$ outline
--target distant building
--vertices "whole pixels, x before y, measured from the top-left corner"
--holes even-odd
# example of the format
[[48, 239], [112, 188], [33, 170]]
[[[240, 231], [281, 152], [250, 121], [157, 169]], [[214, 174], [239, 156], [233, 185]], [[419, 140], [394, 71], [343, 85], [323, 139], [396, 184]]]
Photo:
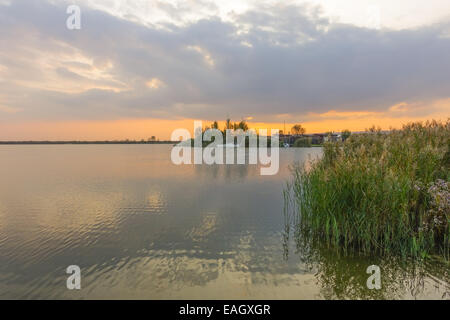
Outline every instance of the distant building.
[[311, 144], [314, 145], [320, 145], [324, 143], [329, 141], [332, 142], [342, 141], [342, 136], [339, 134], [333, 133], [330, 135], [324, 134], [326, 133], [306, 134], [302, 135], [284, 134], [280, 133], [279, 137], [280, 141], [284, 144], [289, 144], [289, 146], [293, 146], [296, 140], [300, 138], [310, 138], [311, 140]]
[[342, 141], [342, 136], [340, 134], [332, 133], [333, 134], [325, 135], [324, 136], [324, 142], [333, 142]]

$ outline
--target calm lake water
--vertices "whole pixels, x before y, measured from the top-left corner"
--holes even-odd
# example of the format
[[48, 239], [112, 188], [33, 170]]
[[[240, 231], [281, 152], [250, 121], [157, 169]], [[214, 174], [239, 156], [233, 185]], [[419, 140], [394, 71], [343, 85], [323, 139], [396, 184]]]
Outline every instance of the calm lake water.
[[[261, 176], [258, 165], [189, 165], [175, 166], [170, 162], [170, 145], [40, 145], [36, 146], [0, 146], [0, 298], [57, 299], [105, 299], [310, 299], [423, 298], [450, 299], [449, 265], [436, 261], [420, 264], [365, 256], [340, 256], [324, 249], [304, 248], [295, 241], [295, 232], [287, 235], [283, 210], [283, 189], [290, 176], [288, 165], [320, 156], [321, 148], [280, 150], [280, 172], [274, 176]], [[68, 265], [80, 265], [82, 275], [81, 290], [67, 290], [66, 285]], [[366, 268], [374, 264], [381, 267], [382, 290], [368, 290]]]

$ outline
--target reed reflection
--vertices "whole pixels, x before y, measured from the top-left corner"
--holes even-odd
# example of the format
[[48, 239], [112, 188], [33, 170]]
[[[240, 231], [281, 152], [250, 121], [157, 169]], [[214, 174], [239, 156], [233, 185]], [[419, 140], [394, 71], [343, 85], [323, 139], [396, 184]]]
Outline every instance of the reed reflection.
[[[283, 258], [287, 261], [295, 258], [300, 260], [310, 272], [314, 273], [316, 281], [320, 289], [320, 295], [326, 299], [421, 299], [425, 298], [434, 299], [450, 299], [450, 269], [447, 262], [441, 259], [433, 258], [426, 260], [409, 259], [396, 256], [378, 256], [348, 251], [342, 248], [327, 247], [318, 241], [311, 240], [306, 233], [301, 229], [296, 221], [297, 209], [290, 198], [289, 193], [285, 191], [285, 204], [283, 212], [284, 229], [282, 237]], [[370, 290], [365, 283], [370, 275], [366, 273], [367, 267], [375, 264], [381, 268], [381, 290]]]

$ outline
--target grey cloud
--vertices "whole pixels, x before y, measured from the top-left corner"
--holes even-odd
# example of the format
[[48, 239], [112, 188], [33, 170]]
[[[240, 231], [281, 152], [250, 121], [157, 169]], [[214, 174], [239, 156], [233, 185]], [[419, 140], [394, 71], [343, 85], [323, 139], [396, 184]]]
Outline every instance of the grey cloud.
[[[333, 24], [322, 17], [319, 6], [282, 6], [256, 9], [235, 17], [235, 23], [225, 22], [217, 18], [202, 20], [184, 27], [169, 25], [164, 29], [155, 29], [111, 16], [105, 13], [82, 7], [82, 31], [70, 31], [65, 28], [65, 5], [48, 3], [44, 1], [18, 1], [7, 6], [0, 6], [0, 39], [5, 45], [0, 47], [0, 64], [7, 67], [7, 78], [1, 79], [0, 104], [22, 109], [19, 113], [2, 115], [2, 119], [99, 119], [123, 117], [149, 116], [169, 118], [186, 117], [221, 119], [228, 115], [235, 117], [251, 115], [258, 119], [270, 120], [274, 114], [301, 114], [332, 110], [350, 111], [355, 110], [382, 111], [399, 102], [430, 101], [450, 96], [450, 39], [441, 36], [449, 27], [449, 21], [413, 30], [370, 30], [349, 25]], [[23, 81], [46, 81], [49, 72], [66, 80], [91, 84], [116, 86], [123, 91], [93, 89], [77, 94], [25, 87]], [[61, 61], [62, 66], [41, 66], [33, 59], [35, 53], [58, 56], [79, 53], [93, 60], [94, 67], [82, 62]], [[115, 81], [85, 79], [69, 68], [103, 68], [110, 61], [113, 68], [108, 71]], [[154, 91], [146, 87], [145, 82], [156, 77], [166, 85]], [[208, 54], [214, 62], [214, 66], [209, 65], [202, 54]], [[188, 47], [202, 48], [201, 52]], [[167, 7], [168, 12], [176, 9]], [[241, 32], [244, 25], [247, 32]]]

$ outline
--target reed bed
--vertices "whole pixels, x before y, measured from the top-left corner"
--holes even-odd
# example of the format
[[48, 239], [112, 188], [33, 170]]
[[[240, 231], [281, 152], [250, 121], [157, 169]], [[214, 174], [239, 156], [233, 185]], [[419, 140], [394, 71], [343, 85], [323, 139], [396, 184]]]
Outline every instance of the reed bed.
[[450, 255], [450, 158], [449, 154], [450, 142], [450, 121], [442, 122], [432, 121], [424, 123], [413, 123], [406, 125], [400, 130], [393, 130], [387, 133], [373, 127], [368, 133], [354, 134], [344, 142], [325, 143], [323, 151], [323, 157], [310, 163], [306, 166], [294, 170], [294, 178], [290, 186], [293, 193], [297, 209], [296, 227], [301, 231], [302, 235], [324, 244], [346, 250], [358, 250], [365, 253], [388, 254], [400, 254], [404, 256], [424, 257], [437, 254], [443, 256], [448, 260]]

